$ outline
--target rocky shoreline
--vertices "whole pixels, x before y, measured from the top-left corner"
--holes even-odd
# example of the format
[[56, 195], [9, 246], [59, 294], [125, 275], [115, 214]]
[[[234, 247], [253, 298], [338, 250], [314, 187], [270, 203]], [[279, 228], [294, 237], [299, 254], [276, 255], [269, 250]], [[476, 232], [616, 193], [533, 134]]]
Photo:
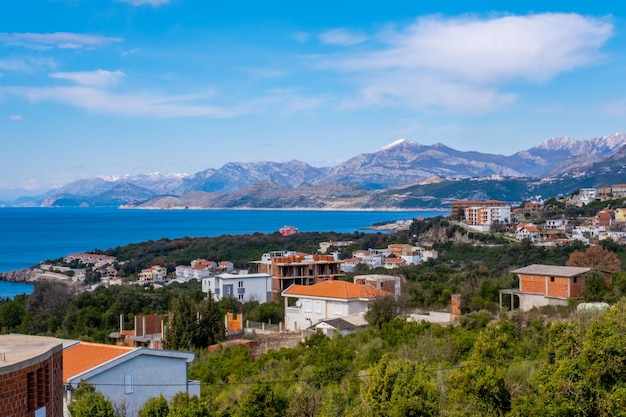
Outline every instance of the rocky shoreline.
[[37, 280], [37, 275], [34, 270], [30, 269], [23, 269], [7, 272], [0, 272], [0, 281], [14, 282], [31, 283]]

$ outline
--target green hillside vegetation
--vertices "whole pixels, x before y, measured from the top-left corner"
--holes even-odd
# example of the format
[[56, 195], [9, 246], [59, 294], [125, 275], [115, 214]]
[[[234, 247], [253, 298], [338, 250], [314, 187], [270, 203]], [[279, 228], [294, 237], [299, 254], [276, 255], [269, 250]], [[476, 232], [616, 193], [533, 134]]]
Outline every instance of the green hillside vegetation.
[[[555, 247], [534, 246], [528, 241], [513, 243], [496, 235], [470, 232], [442, 217], [414, 222], [408, 233], [389, 234], [373, 233], [301, 233], [285, 238], [278, 234], [170, 239], [146, 242], [99, 252], [116, 256], [128, 275], [156, 263], [171, 268], [197, 258], [228, 260], [243, 268], [267, 251], [283, 249], [316, 252], [319, 242], [331, 240], [355, 240], [352, 250], [385, 247], [389, 244], [428, 241], [439, 251], [439, 258], [419, 265], [393, 270], [372, 270], [368, 273], [398, 274], [407, 278], [402, 297], [392, 306], [382, 305], [368, 330], [329, 339], [319, 333], [311, 336], [295, 347], [270, 351], [254, 359], [246, 346], [235, 346], [209, 353], [205, 346], [224, 339], [222, 316], [228, 311], [243, 312], [246, 317], [273, 323], [282, 318], [282, 304], [239, 303], [236, 299], [225, 299], [217, 303], [205, 299], [199, 283], [174, 284], [161, 288], [130, 286], [103, 288], [77, 294], [61, 283], [38, 282], [32, 295], [0, 300], [0, 327], [3, 331], [111, 343], [109, 333], [119, 330], [119, 314], [125, 314], [125, 327], [130, 329], [135, 315], [175, 311], [179, 320], [171, 323], [169, 348], [196, 351], [197, 358], [190, 368], [190, 377], [201, 381], [201, 398], [181, 396], [168, 403], [156, 398], [141, 415], [177, 415], [218, 416], [274, 415], [279, 416], [563, 416], [617, 416], [625, 410], [626, 370], [626, 300], [626, 273], [619, 271], [613, 275], [613, 288], [605, 288], [601, 280], [585, 298], [617, 303], [605, 313], [576, 313], [575, 305], [525, 313], [498, 312], [499, 289], [517, 287], [517, 279], [510, 270], [534, 263], [565, 265], [575, 252], [584, 252], [586, 248], [579, 243]], [[463, 315], [456, 325], [443, 326], [435, 324], [408, 322], [394, 313], [416, 309], [447, 309], [453, 293], [461, 293]], [[624, 262], [626, 247], [605, 241], [603, 247]]]

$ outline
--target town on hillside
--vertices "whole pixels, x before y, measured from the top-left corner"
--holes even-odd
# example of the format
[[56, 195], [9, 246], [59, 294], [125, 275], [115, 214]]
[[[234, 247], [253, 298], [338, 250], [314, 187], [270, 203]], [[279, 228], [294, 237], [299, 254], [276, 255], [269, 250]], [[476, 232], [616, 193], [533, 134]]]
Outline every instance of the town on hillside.
[[[381, 242], [375, 247], [363, 248], [364, 241], [349, 239], [319, 241], [314, 253], [276, 248], [244, 263], [225, 260], [198, 258], [187, 264], [165, 266], [165, 254], [131, 274], [127, 260], [103, 253], [72, 253], [57, 261], [42, 263], [33, 271], [37, 285], [46, 282], [71, 288], [73, 296], [49, 284], [50, 301], [36, 291], [32, 296], [44, 305], [82, 297], [100, 298], [104, 294], [131, 294], [136, 304], [148, 297], [152, 300], [139, 310], [129, 300], [115, 308], [102, 307], [108, 324], [104, 333], [97, 323], [103, 314], [96, 312], [88, 320], [82, 307], [74, 307], [74, 316], [60, 316], [61, 328], [49, 323], [44, 336], [14, 334], [26, 328], [22, 319], [8, 322], [10, 299], [0, 303], [0, 325], [6, 334], [0, 336], [0, 379], [3, 385], [22, 378], [29, 383], [23, 387], [28, 409], [43, 416], [50, 409], [54, 415], [70, 415], [84, 394], [80, 388], [92, 384], [96, 393], [133, 416], [154, 398], [161, 396], [174, 404], [181, 391], [190, 398], [201, 398], [204, 384], [215, 380], [193, 371], [194, 379], [189, 378], [189, 370], [232, 347], [244, 350], [252, 362], [283, 348], [297, 349], [320, 336], [333, 341], [383, 329], [389, 321], [401, 319], [404, 326], [416, 325], [468, 329], [469, 323], [481, 330], [500, 313], [505, 317], [540, 317], [544, 320], [565, 320], [575, 312], [589, 311], [600, 314], [626, 290], [620, 259], [610, 248], [621, 248], [626, 238], [626, 183], [610, 187], [580, 189], [569, 197], [512, 204], [501, 201], [452, 201], [449, 216], [385, 225], [387, 232], [358, 235], [367, 242]], [[280, 231], [285, 244], [296, 245], [297, 229], [287, 226]], [[21, 402], [13, 394], [0, 398], [1, 410]], [[157, 294], [174, 294], [166, 304], [156, 302]], [[62, 332], [81, 324], [80, 337]], [[35, 322], [35, 301], [29, 302], [30, 323]], [[53, 334], [66, 336], [57, 340]]]

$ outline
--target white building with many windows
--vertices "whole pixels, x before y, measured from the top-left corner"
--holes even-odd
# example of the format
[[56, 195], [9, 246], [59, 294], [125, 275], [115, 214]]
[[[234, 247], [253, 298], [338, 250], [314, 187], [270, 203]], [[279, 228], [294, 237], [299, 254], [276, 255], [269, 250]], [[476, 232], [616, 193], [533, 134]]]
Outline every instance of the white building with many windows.
[[205, 278], [211, 277], [211, 270], [206, 266], [202, 265], [190, 266], [180, 265], [176, 267], [176, 280], [180, 282], [187, 282], [193, 279], [200, 281]]
[[236, 272], [224, 273], [202, 279], [202, 291], [208, 294], [210, 292], [215, 300], [218, 301], [226, 297], [233, 297], [237, 299], [241, 302], [256, 301], [263, 303], [272, 301], [272, 275], [265, 273], [249, 273], [245, 270], [241, 270]]

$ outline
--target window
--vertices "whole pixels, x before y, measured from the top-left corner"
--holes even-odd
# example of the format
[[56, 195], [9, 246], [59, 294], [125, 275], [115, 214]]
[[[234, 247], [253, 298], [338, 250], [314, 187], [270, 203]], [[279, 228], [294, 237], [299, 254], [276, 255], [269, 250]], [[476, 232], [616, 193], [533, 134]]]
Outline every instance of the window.
[[304, 312], [312, 312], [311, 300], [304, 300]]
[[124, 376], [124, 392], [125, 394], [129, 394], [133, 393], [133, 377], [132, 372], [126, 372]]
[[239, 300], [243, 300], [244, 298], [244, 294], [238, 294], [238, 298]]
[[555, 282], [555, 277], [553, 276], [551, 277], [550, 278], [550, 282]]
[[577, 282], [577, 278], [579, 277], [573, 277], [573, 283], [576, 284]]
[[244, 282], [242, 281], [238, 281], [238, 288], [243, 288], [244, 286]]
[[315, 313], [320, 314], [322, 313], [321, 301], [316, 301], [315, 304]]
[[333, 313], [336, 315], [341, 315], [342, 313], [342, 307], [341, 303], [336, 303], [338, 302], [334, 303]]

